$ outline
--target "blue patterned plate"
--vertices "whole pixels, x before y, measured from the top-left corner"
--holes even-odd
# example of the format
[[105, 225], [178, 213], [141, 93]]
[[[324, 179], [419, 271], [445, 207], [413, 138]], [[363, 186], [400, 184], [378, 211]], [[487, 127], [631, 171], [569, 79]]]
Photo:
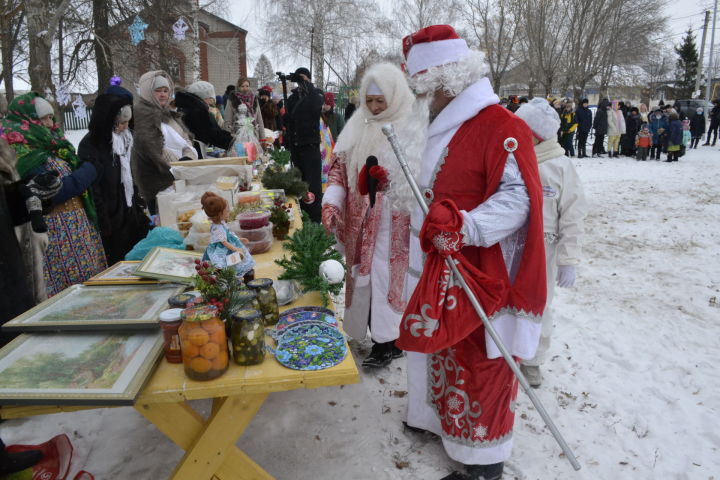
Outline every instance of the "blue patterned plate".
[[332, 367], [342, 362], [347, 354], [347, 350], [344, 336], [337, 328], [322, 321], [306, 321], [299, 324], [289, 326], [282, 330], [277, 332], [277, 349], [267, 348], [283, 366], [297, 370], [319, 370]]

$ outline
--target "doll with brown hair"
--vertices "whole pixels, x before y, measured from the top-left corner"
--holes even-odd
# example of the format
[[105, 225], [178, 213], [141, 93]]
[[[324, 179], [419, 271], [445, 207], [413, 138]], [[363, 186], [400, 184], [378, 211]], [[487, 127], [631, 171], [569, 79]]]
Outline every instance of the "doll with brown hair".
[[[235, 268], [237, 277], [242, 278], [247, 273], [254, 268], [255, 263], [243, 241], [230, 231], [226, 223], [229, 216], [229, 206], [226, 200], [217, 194], [210, 192], [205, 192], [201, 198], [201, 204], [204, 211], [212, 223], [210, 230], [210, 242], [202, 259], [211, 262], [216, 268], [225, 268], [230, 264]], [[239, 252], [239, 263], [236, 255], [229, 263], [229, 256]]]

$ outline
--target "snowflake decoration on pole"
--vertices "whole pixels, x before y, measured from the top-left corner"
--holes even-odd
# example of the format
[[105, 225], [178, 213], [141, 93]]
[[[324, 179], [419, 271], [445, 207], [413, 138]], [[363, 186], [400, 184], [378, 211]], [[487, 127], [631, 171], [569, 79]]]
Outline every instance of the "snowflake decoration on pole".
[[58, 105], [66, 105], [71, 104], [72, 98], [67, 89], [67, 87], [64, 83], [60, 82], [57, 88], [56, 93], [56, 97]]
[[148, 26], [137, 14], [132, 24], [128, 27], [131, 37], [131, 42], [133, 45], [137, 45], [145, 39], [145, 30]]
[[81, 95], [77, 95], [75, 100], [72, 103], [72, 105], [76, 118], [83, 119], [87, 117], [87, 112], [85, 103], [83, 100]]
[[186, 39], [186, 32], [189, 28], [188, 24], [182, 16], [173, 24], [173, 30], [174, 38], [179, 41], [182, 41]]

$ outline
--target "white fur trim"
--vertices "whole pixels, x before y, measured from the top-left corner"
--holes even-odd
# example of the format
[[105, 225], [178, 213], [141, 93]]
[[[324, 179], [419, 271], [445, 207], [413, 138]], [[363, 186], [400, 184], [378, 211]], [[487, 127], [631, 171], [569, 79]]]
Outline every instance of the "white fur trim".
[[322, 205], [330, 204], [336, 206], [343, 212], [346, 194], [345, 189], [339, 185], [334, 184], [328, 186], [326, 191], [323, 196]]
[[469, 49], [464, 39], [449, 39], [413, 45], [408, 55], [406, 64], [409, 75], [411, 76], [435, 66], [444, 65], [449, 63], [456, 62], [469, 53]]
[[561, 124], [559, 115], [546, 99], [539, 98], [534, 98], [529, 102], [521, 106], [515, 113], [518, 117], [522, 118], [534, 133], [543, 140], [547, 140], [551, 138], [555, 138]]

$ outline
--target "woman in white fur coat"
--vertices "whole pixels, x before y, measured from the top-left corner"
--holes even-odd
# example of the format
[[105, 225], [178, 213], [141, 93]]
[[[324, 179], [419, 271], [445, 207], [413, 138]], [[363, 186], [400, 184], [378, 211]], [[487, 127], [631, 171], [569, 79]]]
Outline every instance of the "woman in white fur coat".
[[[399, 325], [408, 297], [405, 282], [408, 265], [409, 233], [409, 215], [414, 202], [410, 189], [389, 143], [380, 128], [387, 123], [394, 124], [401, 142], [405, 147], [410, 167], [416, 165], [424, 144], [423, 138], [425, 122], [421, 116], [413, 114], [414, 97], [401, 70], [392, 64], [377, 64], [367, 71], [361, 83], [359, 107], [340, 134], [334, 149], [334, 156], [328, 175], [328, 187], [322, 202], [322, 222], [328, 231], [336, 233], [339, 245], [344, 251], [349, 272], [346, 285], [346, 308], [343, 326], [346, 332], [355, 339], [364, 339], [369, 325], [373, 344], [372, 352], [364, 361], [363, 366], [373, 368], [386, 366], [395, 358], [402, 356], [402, 352], [393, 345], [399, 334]], [[376, 200], [372, 208], [368, 184], [370, 177], [377, 182]], [[377, 157], [377, 167], [366, 168], [366, 161], [369, 156]]]
[[540, 366], [546, 357], [553, 328], [551, 304], [554, 294], [555, 285], [562, 287], [573, 287], [576, 277], [576, 266], [580, 263], [584, 219], [587, 213], [587, 208], [582, 184], [573, 164], [557, 142], [555, 133], [560, 126], [560, 117], [545, 99], [536, 98], [518, 109], [515, 114], [523, 119], [533, 131], [536, 157], [543, 188], [543, 217], [547, 272], [547, 301], [542, 320], [542, 330], [539, 344], [535, 357], [529, 360], [523, 360], [521, 368], [531, 386], [538, 388], [542, 381]]

